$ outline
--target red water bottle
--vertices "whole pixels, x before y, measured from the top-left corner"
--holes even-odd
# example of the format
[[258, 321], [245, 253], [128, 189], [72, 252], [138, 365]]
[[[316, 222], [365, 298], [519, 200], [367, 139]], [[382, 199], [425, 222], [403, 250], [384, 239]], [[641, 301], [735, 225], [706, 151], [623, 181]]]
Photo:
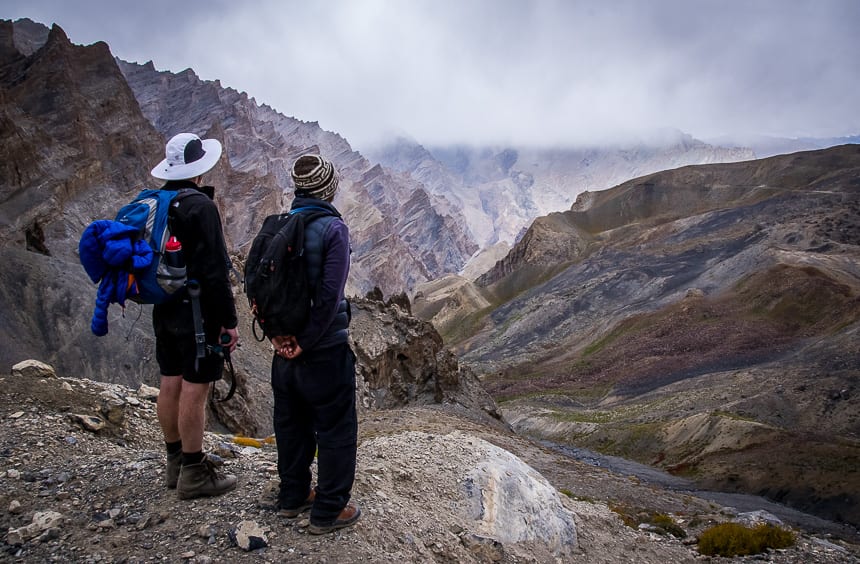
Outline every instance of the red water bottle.
[[171, 236], [165, 245], [165, 263], [172, 268], [185, 268], [184, 259], [182, 255], [182, 246], [180, 241], [175, 236]]

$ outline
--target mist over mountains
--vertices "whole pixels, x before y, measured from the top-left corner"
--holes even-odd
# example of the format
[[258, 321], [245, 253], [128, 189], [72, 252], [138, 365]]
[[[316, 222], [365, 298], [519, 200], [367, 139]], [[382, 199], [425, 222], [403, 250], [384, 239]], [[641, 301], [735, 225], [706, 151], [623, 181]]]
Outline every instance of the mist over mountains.
[[453, 202], [462, 212], [473, 235], [484, 252], [497, 244], [507, 248], [520, 237], [534, 218], [553, 212], [567, 210], [580, 193], [589, 190], [603, 190], [624, 181], [649, 173], [685, 165], [754, 159], [752, 150], [741, 148], [725, 148], [708, 145], [678, 131], [666, 132], [650, 144], [640, 143], [623, 146], [597, 146], [577, 149], [488, 146], [484, 147], [457, 146], [425, 148], [416, 142], [401, 138], [371, 153], [372, 158], [395, 170], [406, 173], [419, 181], [432, 193]]

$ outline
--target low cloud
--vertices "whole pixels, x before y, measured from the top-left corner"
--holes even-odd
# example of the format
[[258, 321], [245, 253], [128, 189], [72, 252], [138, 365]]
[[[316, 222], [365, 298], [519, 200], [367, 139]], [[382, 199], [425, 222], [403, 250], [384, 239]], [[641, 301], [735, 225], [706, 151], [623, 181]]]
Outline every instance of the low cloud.
[[119, 58], [139, 62], [153, 61], [158, 69], [178, 71], [191, 67], [202, 77], [239, 89], [285, 114], [312, 121], [341, 134], [361, 149], [393, 131], [403, 132], [426, 144], [503, 142], [575, 145], [643, 135], [658, 128], [677, 128], [701, 138], [755, 133], [786, 136], [834, 136], [860, 133], [860, 33], [860, 4], [852, 0], [799, 1], [637, 1], [601, 2], [464, 0], [460, 2], [376, 0], [319, 2], [250, 1], [246, 2], [152, 2], [130, 7], [123, 3], [25, 0], [0, 7], [4, 19], [26, 16], [43, 23], [57, 22], [77, 44], [105, 40]]

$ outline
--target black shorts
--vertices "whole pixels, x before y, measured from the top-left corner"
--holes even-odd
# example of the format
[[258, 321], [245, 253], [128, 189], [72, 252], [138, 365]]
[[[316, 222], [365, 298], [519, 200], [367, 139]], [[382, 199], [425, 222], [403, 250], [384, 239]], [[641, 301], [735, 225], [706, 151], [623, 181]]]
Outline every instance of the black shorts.
[[[207, 383], [221, 380], [224, 360], [219, 354], [210, 354], [197, 360], [197, 347], [192, 324], [186, 324], [183, 318], [179, 323], [177, 319], [185, 316], [162, 306], [155, 306], [153, 313], [153, 324], [156, 340], [156, 357], [162, 376], [182, 376], [184, 380], [194, 383]], [[215, 343], [220, 329], [207, 328], [206, 343]]]

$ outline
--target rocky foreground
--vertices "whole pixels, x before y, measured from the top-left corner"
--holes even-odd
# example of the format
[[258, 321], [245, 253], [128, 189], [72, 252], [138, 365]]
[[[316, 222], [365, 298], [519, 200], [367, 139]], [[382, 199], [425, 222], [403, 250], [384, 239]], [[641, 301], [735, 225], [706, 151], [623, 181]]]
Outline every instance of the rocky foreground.
[[[276, 482], [276, 452], [272, 442], [208, 433], [205, 446], [224, 461], [225, 470], [240, 476], [238, 489], [218, 498], [181, 501], [162, 485], [165, 460], [155, 412], [155, 389], [144, 386], [136, 390], [119, 385], [55, 376], [49, 366], [21, 365], [0, 379], [4, 392], [0, 398], [0, 527], [5, 533], [2, 555], [6, 561], [137, 562], [153, 561], [224, 562], [342, 561], [383, 562], [688, 562], [712, 559], [697, 554], [696, 536], [708, 525], [729, 520], [771, 519], [767, 514], [740, 514], [692, 496], [666, 491], [608, 471], [564, 458], [501, 428], [464, 417], [453, 404], [363, 412], [354, 498], [364, 511], [356, 526], [321, 538], [305, 534], [306, 521], [279, 518], [272, 509], [272, 489]], [[798, 531], [797, 546], [748, 559], [776, 562], [859, 562], [860, 548], [840, 540]], [[647, 515], [669, 515], [676, 525], [669, 530], [648, 522]]]

